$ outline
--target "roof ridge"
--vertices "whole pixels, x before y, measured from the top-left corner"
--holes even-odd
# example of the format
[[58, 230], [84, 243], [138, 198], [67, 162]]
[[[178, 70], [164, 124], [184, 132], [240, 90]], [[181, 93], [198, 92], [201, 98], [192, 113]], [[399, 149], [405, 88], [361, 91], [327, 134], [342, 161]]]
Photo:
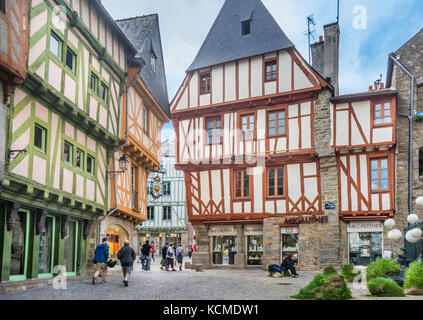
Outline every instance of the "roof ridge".
[[117, 21], [126, 21], [138, 19], [143, 18], [154, 16], [158, 16], [157, 12], [152, 14], [142, 15], [131, 17], [119, 19], [114, 20]]

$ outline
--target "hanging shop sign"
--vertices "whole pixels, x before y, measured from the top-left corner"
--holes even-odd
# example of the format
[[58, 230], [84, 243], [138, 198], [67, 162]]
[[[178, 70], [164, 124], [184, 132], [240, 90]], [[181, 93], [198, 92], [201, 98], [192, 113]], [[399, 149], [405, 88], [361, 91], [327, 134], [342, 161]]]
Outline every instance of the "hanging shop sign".
[[347, 232], [352, 233], [366, 233], [364, 232], [370, 233], [383, 232], [383, 224], [379, 221], [374, 222], [370, 221], [366, 222], [350, 222], [347, 227]]
[[263, 225], [259, 224], [255, 224], [257, 225], [245, 225], [244, 228], [244, 234], [248, 236], [249, 235], [263, 235]]
[[323, 223], [328, 223], [328, 216], [306, 216], [304, 217], [298, 217], [286, 218], [284, 222], [284, 224], [304, 224]]
[[209, 230], [209, 236], [235, 236], [237, 235], [237, 231], [235, 226], [233, 225], [217, 225], [215, 226], [211, 226]]

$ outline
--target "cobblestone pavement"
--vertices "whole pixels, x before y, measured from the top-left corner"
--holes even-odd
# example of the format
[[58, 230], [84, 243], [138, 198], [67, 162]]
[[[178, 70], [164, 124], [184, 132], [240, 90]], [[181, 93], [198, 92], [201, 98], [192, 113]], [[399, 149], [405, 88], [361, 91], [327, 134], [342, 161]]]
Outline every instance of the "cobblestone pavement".
[[86, 277], [67, 283], [67, 289], [61, 290], [51, 287], [32, 289], [25, 291], [0, 295], [0, 300], [24, 300], [28, 299], [43, 300], [50, 300], [105, 299], [140, 300], [138, 299], [157, 300], [161, 299], [168, 300], [233, 300], [269, 300], [290, 299], [290, 296], [294, 295], [313, 278], [314, 273], [308, 272], [300, 272], [300, 278], [269, 278], [267, 272], [258, 269], [246, 270], [226, 270], [217, 269], [198, 272], [191, 270], [187, 270], [172, 272], [161, 271], [157, 262], [152, 265], [150, 272], [141, 270], [140, 264], [135, 264], [128, 288], [123, 286], [121, 273], [113, 269], [113, 274], [108, 277], [107, 283], [103, 285], [99, 279], [97, 285], [93, 286], [90, 278]]

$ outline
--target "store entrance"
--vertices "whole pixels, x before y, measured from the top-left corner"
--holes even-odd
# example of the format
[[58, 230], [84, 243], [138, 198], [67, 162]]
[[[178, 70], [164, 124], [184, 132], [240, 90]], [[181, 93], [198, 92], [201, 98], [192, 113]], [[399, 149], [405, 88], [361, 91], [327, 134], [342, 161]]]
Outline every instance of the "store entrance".
[[382, 257], [382, 233], [359, 232], [353, 232], [349, 234], [349, 254], [350, 264], [357, 265], [366, 266], [375, 261], [378, 257]]
[[124, 246], [124, 241], [129, 238], [128, 233], [122, 228], [118, 226], [110, 226], [106, 231], [106, 236], [109, 242], [109, 250], [111, 257], [116, 258], [117, 258], [117, 253], [119, 252], [120, 248]]
[[213, 239], [213, 264], [222, 265], [233, 265], [235, 261], [235, 256], [237, 253], [236, 240], [236, 236], [214, 236]]

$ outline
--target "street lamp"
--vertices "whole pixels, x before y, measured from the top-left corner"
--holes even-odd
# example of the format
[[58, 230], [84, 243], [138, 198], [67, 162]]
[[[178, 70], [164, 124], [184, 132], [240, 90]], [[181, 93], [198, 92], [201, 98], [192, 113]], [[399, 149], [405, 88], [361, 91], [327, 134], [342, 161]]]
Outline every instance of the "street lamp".
[[112, 174], [116, 175], [117, 174], [124, 173], [128, 168], [129, 161], [124, 154], [119, 160], [119, 168], [122, 170], [118, 171], [107, 171], [108, 174]]

